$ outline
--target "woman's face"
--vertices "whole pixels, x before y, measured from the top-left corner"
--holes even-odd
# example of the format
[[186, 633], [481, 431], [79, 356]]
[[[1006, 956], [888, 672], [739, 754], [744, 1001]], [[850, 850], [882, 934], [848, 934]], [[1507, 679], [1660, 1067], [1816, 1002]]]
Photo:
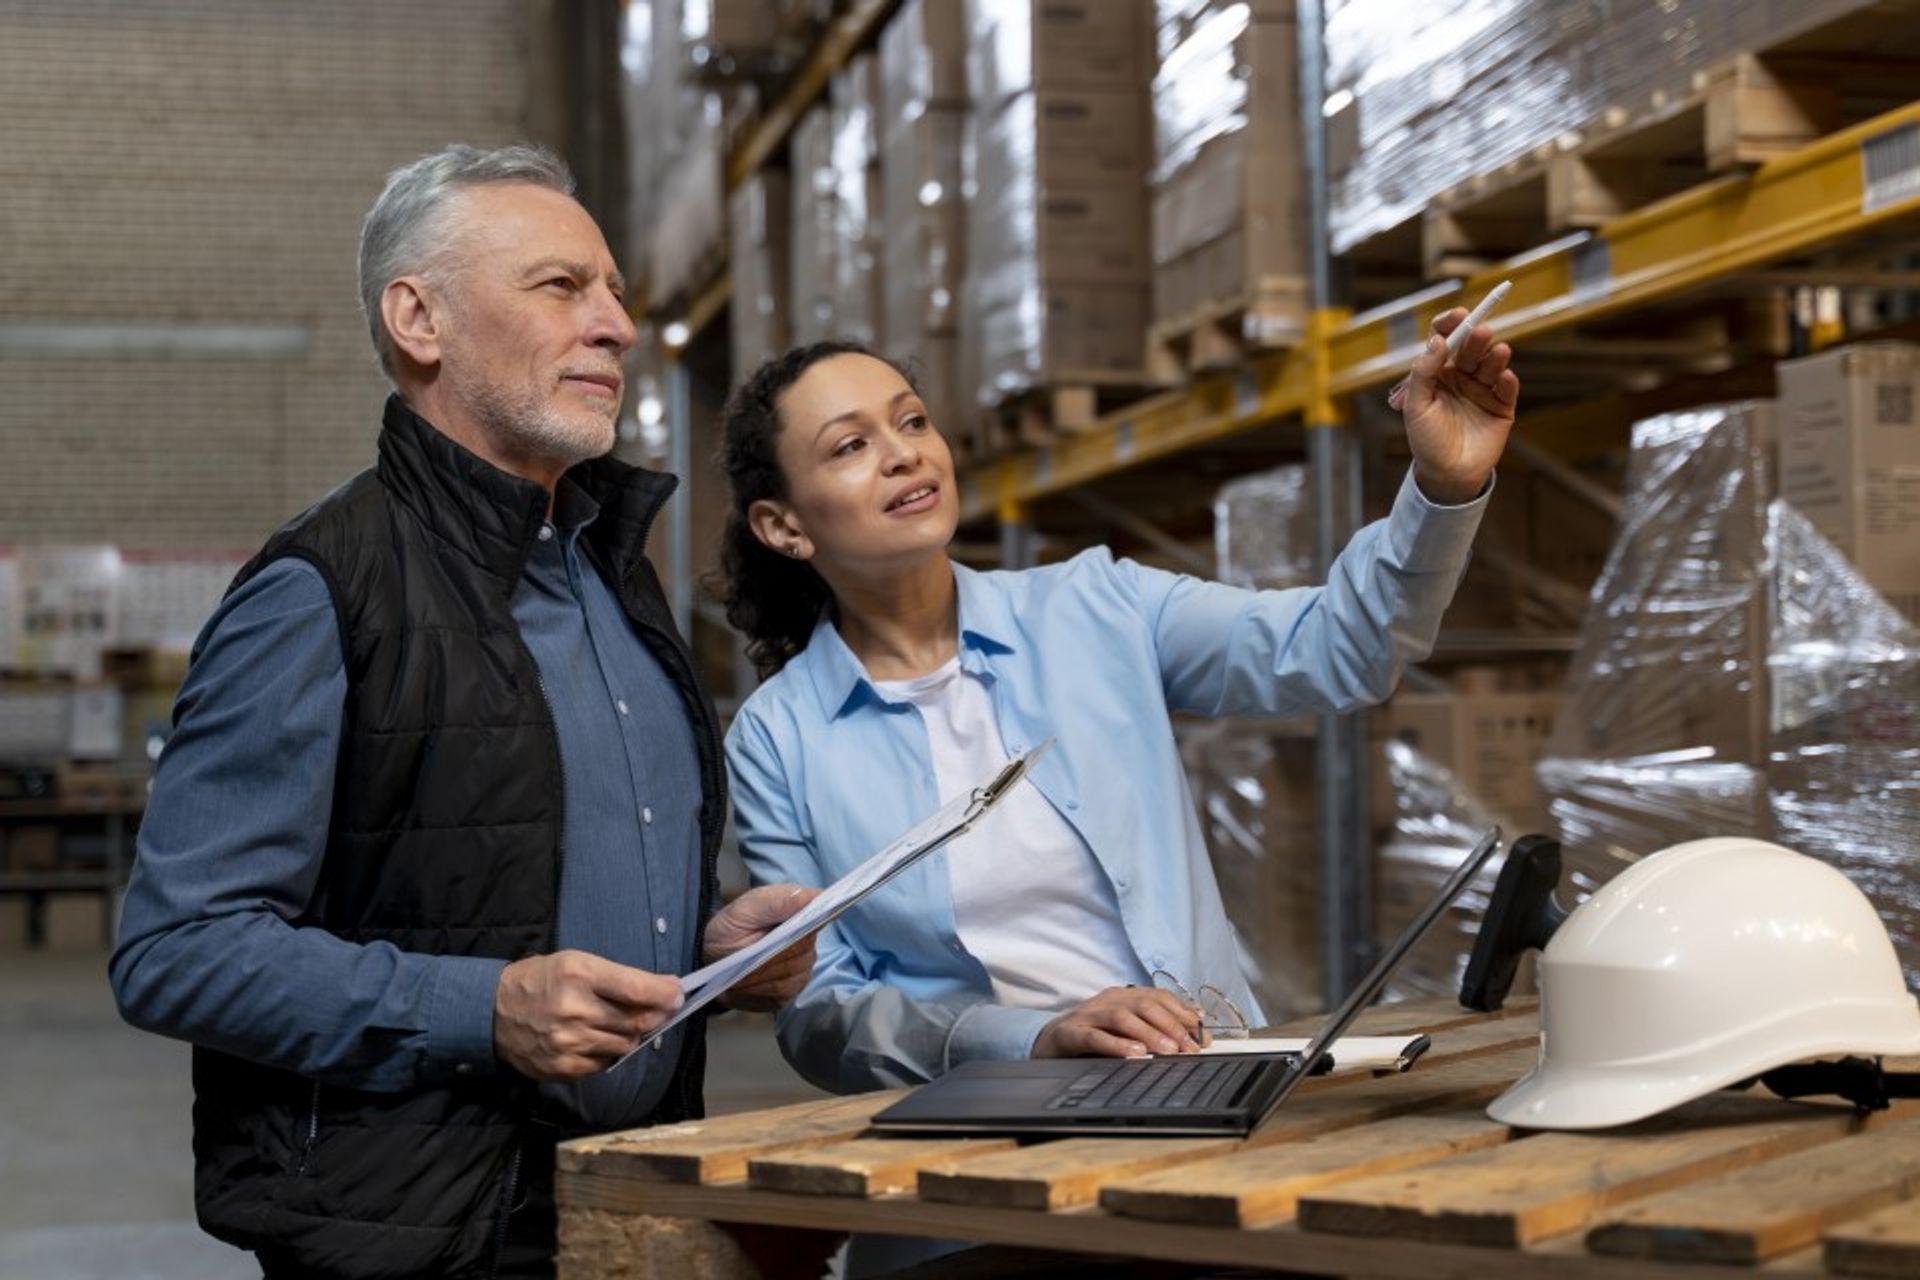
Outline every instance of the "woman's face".
[[815, 362], [779, 399], [781, 431], [775, 448], [789, 489], [786, 502], [757, 502], [751, 514], [755, 533], [774, 550], [809, 560], [830, 580], [837, 571], [870, 572], [901, 568], [947, 547], [959, 518], [951, 455], [922, 402], [901, 374], [881, 359], [847, 353]]

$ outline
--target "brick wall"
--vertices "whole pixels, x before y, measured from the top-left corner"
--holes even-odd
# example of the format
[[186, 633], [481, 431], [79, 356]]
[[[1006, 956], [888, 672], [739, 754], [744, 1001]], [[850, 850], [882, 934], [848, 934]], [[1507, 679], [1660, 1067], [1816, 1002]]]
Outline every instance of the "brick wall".
[[548, 9], [511, 0], [143, 0], [0, 0], [0, 318], [0, 543], [112, 542], [134, 547], [248, 546], [368, 462], [385, 388], [357, 309], [354, 256], [360, 219], [390, 168], [457, 139], [487, 146], [531, 137], [552, 114], [533, 73]]

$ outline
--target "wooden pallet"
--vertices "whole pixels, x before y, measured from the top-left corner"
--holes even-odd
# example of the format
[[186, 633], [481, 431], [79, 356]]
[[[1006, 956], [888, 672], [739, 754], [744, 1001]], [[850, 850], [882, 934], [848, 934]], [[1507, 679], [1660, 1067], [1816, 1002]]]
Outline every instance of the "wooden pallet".
[[1722, 1093], [1641, 1124], [1591, 1133], [1523, 1133], [1487, 1119], [1482, 1108], [1535, 1060], [1538, 1020], [1526, 1006], [1494, 1019], [1431, 1003], [1370, 1011], [1367, 1031], [1430, 1030], [1434, 1048], [1406, 1075], [1329, 1077], [1304, 1087], [1250, 1139], [1077, 1138], [1021, 1143], [999, 1138], [881, 1137], [865, 1125], [898, 1091], [566, 1143], [559, 1153], [563, 1280], [692, 1275], [732, 1278], [778, 1274], [715, 1223], [751, 1223], [811, 1233], [860, 1231], [967, 1239], [1011, 1247], [1322, 1275], [1477, 1280], [1490, 1276], [1704, 1280], [1752, 1272], [1805, 1277], [1920, 1275], [1920, 1105], [1866, 1117], [1842, 1106], [1784, 1102], [1766, 1095]]
[[1158, 385], [1145, 370], [1133, 373], [1093, 371], [1059, 373], [1046, 385], [1015, 395], [980, 413], [965, 452], [970, 462], [983, 462], [1016, 448], [1045, 446], [1061, 438], [1088, 431], [1101, 417], [1158, 389]]
[[1429, 279], [1467, 274], [1565, 233], [1597, 226], [1717, 175], [1752, 166], [1799, 148], [1847, 124], [1834, 64], [1824, 61], [1779, 59], [1748, 52], [1694, 76], [1684, 90], [1656, 89], [1644, 101], [1616, 104], [1585, 129], [1573, 131], [1436, 196], [1421, 218], [1422, 265]]
[[1255, 354], [1297, 345], [1304, 337], [1310, 305], [1303, 281], [1257, 283], [1237, 295], [1158, 322], [1149, 329], [1147, 348], [1147, 373], [1158, 382], [1172, 386], [1201, 373], [1241, 367]]

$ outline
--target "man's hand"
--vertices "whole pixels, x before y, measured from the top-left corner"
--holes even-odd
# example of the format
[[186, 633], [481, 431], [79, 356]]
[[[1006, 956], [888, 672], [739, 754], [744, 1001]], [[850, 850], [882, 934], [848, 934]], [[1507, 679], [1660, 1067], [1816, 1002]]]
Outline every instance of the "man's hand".
[[[711, 963], [754, 943], [812, 901], [821, 891], [790, 884], [758, 886], [734, 899], [710, 920], [703, 934], [703, 963]], [[732, 1008], [762, 1012], [775, 1010], [803, 990], [812, 971], [815, 953], [812, 935], [773, 957], [721, 997], [720, 1002]]]
[[605, 1069], [635, 1047], [641, 1037], [661, 1025], [684, 1001], [677, 979], [627, 967], [583, 951], [565, 950], [509, 963], [502, 972], [494, 1000], [493, 1035], [496, 1056], [515, 1071], [535, 1080], [577, 1079]]
[[1519, 389], [1518, 378], [1508, 367], [1512, 354], [1509, 344], [1494, 342], [1491, 327], [1478, 324], [1449, 364], [1443, 340], [1467, 317], [1465, 308], [1455, 308], [1435, 318], [1428, 346], [1412, 366], [1402, 412], [1414, 460], [1416, 482], [1427, 500], [1444, 506], [1471, 502], [1484, 488], [1502, 452], [1513, 424]]
[[1210, 1038], [1202, 1028], [1200, 1012], [1168, 991], [1152, 987], [1114, 987], [1104, 991], [1045, 1025], [1035, 1042], [1031, 1057], [1114, 1056], [1125, 1057], [1193, 1051], [1207, 1044]]

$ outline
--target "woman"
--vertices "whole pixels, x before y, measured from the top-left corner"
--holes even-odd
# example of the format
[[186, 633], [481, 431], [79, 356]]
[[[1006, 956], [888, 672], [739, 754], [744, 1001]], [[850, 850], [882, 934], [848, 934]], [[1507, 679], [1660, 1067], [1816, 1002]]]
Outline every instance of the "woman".
[[832, 342], [793, 350], [756, 371], [728, 403], [724, 460], [733, 491], [721, 567], [727, 611], [765, 682], [741, 707], [727, 739], [739, 843], [755, 882], [830, 883], [950, 797], [990, 776], [1004, 760], [1051, 736], [1057, 743], [989, 818], [938, 857], [925, 859], [821, 933], [813, 979], [777, 1023], [785, 1056], [811, 1082], [842, 1092], [922, 1082], [967, 1059], [1180, 1052], [1205, 1040], [1194, 1008], [1153, 985], [1156, 971], [1220, 989], [1258, 1023], [1177, 755], [1169, 713], [1285, 715], [1349, 710], [1385, 699], [1407, 663], [1426, 656], [1464, 565], [1518, 401], [1510, 349], [1480, 325], [1449, 365], [1441, 338], [1465, 318], [1459, 309], [1438, 319], [1402, 408], [1415, 462], [1388, 518], [1358, 532], [1321, 587], [1257, 593], [1145, 567], [1096, 548], [1061, 564], [1015, 572], [975, 573], [947, 556], [959, 515], [952, 457], [907, 376], [854, 345]]

